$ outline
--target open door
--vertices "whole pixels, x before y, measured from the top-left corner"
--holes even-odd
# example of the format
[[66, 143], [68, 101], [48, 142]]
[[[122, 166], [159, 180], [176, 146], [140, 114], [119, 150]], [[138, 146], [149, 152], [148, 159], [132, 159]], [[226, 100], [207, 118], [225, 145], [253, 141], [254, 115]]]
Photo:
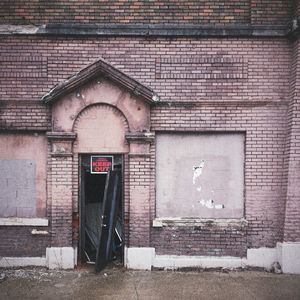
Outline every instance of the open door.
[[101, 217], [100, 225], [99, 238], [99, 242], [97, 250], [96, 263], [96, 271], [98, 272], [103, 269], [112, 258], [112, 254], [113, 244], [115, 242], [118, 211], [121, 193], [121, 170], [110, 170], [108, 174], [105, 187], [103, 203], [102, 210], [103, 213]]
[[[103, 269], [109, 261], [114, 260], [118, 264], [122, 262], [123, 252], [123, 224], [122, 189], [122, 155], [109, 156], [112, 160], [112, 164], [107, 172], [95, 173], [91, 167], [91, 155], [82, 155], [81, 160], [81, 198], [80, 229], [79, 258], [82, 263], [94, 264], [97, 272]], [[97, 156], [101, 158], [106, 156]]]

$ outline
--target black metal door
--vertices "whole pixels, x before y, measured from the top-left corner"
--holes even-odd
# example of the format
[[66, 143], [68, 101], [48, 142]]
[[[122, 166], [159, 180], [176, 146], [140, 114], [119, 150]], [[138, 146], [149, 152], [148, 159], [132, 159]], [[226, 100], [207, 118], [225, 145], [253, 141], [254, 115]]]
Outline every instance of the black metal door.
[[101, 216], [100, 225], [99, 242], [97, 250], [96, 261], [95, 267], [97, 272], [101, 271], [107, 264], [111, 259], [112, 255], [112, 248], [115, 235], [116, 220], [117, 218], [119, 203], [121, 196], [121, 170], [116, 169], [109, 171], [106, 181], [104, 194], [103, 205], [102, 209], [103, 215]]

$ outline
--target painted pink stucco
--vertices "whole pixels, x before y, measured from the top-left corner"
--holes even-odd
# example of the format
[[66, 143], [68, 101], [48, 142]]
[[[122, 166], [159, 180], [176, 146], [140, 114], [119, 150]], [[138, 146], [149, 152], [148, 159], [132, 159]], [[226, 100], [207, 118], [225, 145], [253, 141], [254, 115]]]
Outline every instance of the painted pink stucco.
[[[51, 193], [53, 214], [52, 222], [55, 228], [55, 245], [64, 245], [70, 243], [70, 231], [66, 228], [61, 229], [60, 224], [62, 217], [66, 223], [70, 222], [70, 215], [63, 214], [67, 206], [72, 206], [73, 212], [78, 212], [80, 189], [79, 175], [80, 154], [108, 154], [124, 154], [124, 214], [130, 214], [134, 225], [129, 225], [132, 232], [136, 230], [135, 238], [141, 235], [141, 225], [144, 231], [150, 232], [149, 228], [150, 224], [149, 215], [139, 215], [134, 211], [138, 208], [129, 204], [133, 198], [127, 195], [142, 195], [137, 191], [140, 187], [140, 182], [134, 183], [134, 167], [141, 154], [149, 155], [149, 144], [152, 139], [150, 131], [150, 105], [144, 99], [139, 98], [113, 82], [102, 78], [98, 78], [77, 88], [72, 92], [56, 100], [51, 106], [52, 114], [52, 132], [47, 134], [51, 138], [52, 150], [52, 162], [54, 166], [51, 170], [57, 168], [61, 171], [56, 171], [51, 176], [63, 181], [65, 199], [61, 200], [61, 190], [53, 189], [50, 182], [49, 187]], [[143, 199], [145, 206], [149, 205], [150, 188], [148, 183]], [[72, 164], [66, 172], [61, 172], [65, 167], [65, 158], [72, 156]], [[150, 170], [148, 165], [143, 170], [144, 174]], [[146, 184], [144, 177], [141, 184]], [[59, 137], [52, 139], [51, 135]]]
[[120, 111], [110, 105], [102, 104], [96, 104], [88, 107], [83, 110], [76, 120], [74, 126], [74, 130], [78, 136], [75, 145], [75, 152], [80, 153], [127, 153], [129, 150], [129, 146], [125, 138], [125, 134], [128, 130], [128, 125], [126, 119]]
[[112, 106], [119, 110], [125, 117], [129, 125], [129, 130], [133, 132], [149, 130], [150, 122], [150, 107], [147, 103], [123, 89], [112, 83], [111, 82], [99, 77], [93, 81], [84, 85], [73, 92], [63, 97], [52, 105], [52, 115], [53, 131], [72, 131], [73, 127], [74, 121], [80, 114], [85, 107], [98, 103], [107, 104]]

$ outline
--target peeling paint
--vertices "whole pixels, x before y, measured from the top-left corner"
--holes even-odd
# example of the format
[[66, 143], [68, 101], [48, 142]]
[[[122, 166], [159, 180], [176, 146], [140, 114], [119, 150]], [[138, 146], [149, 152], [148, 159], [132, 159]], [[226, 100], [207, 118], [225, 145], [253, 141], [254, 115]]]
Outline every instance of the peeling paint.
[[241, 229], [247, 226], [248, 225], [248, 221], [243, 218], [239, 219], [222, 218], [218, 219], [214, 218], [213, 219], [201, 218], [188, 218], [178, 217], [174, 218], [170, 217], [171, 218], [157, 218], [153, 220], [153, 227], [184, 227], [188, 226], [195, 227], [209, 226], [220, 227], [228, 227], [232, 228]]
[[38, 30], [43, 27], [42, 26], [28, 25], [15, 25], [1, 24], [0, 27], [0, 34], [37, 34]]
[[206, 199], [201, 199], [199, 202], [202, 206], [210, 209], [222, 209], [226, 207], [222, 204], [214, 204], [214, 200], [213, 199], [205, 200]]
[[[239, 217], [243, 216], [243, 164], [244, 153], [243, 151], [244, 139], [243, 135], [225, 133], [227, 134], [169, 133], [156, 133], [157, 157], [156, 165], [157, 169], [156, 184], [156, 211], [157, 217], [185, 217], [220, 218]], [[176, 149], [171, 152], [170, 149]]]
[[214, 201], [211, 199], [208, 200], [202, 199], [200, 201], [200, 205], [201, 203], [203, 207], [204, 206], [210, 209], [213, 209], [214, 207]]
[[222, 204], [216, 204], [215, 207], [217, 209], [222, 209], [226, 207]]
[[[193, 184], [197, 183], [196, 182], [196, 180], [202, 173], [203, 167], [204, 169], [205, 161], [203, 160], [202, 159], [199, 165], [200, 166], [193, 166], [193, 172], [194, 170], [193, 177]], [[201, 191], [201, 186], [200, 189]]]
[[203, 199], [202, 198], [199, 202], [201, 205], [211, 209], [214, 207], [213, 204], [213, 200], [211, 199], [207, 200]]
[[[222, 204], [214, 204], [214, 200], [211, 198], [207, 200], [206, 200], [202, 198], [200, 201], [198, 201], [202, 206], [207, 208], [210, 209], [222, 209], [226, 207]], [[201, 176], [203, 172], [203, 169], [205, 165], [205, 161], [202, 159], [199, 165], [200, 166], [193, 166], [193, 183], [195, 186], [197, 178]], [[202, 190], [202, 185], [201, 187], [200, 185], [196, 187], [197, 192], [201, 192]], [[214, 195], [214, 190], [211, 190], [211, 194]], [[192, 208], [194, 208], [194, 205], [192, 205]]]

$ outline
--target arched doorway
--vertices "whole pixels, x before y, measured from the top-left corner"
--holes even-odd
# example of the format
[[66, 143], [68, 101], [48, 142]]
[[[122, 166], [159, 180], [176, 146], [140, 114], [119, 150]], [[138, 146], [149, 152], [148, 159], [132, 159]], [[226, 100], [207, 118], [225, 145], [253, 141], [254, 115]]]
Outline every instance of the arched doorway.
[[97, 271], [103, 269], [109, 261], [114, 260], [122, 262], [123, 258], [124, 240], [124, 205], [123, 192], [124, 182], [123, 178], [124, 172], [124, 157], [129, 151], [129, 147], [124, 135], [129, 131], [128, 121], [121, 112], [113, 106], [99, 103], [89, 106], [82, 110], [78, 115], [74, 123], [73, 130], [77, 136], [76, 142], [74, 144], [74, 156], [78, 158], [79, 175], [78, 179], [79, 191], [79, 220], [80, 224], [79, 245], [79, 262], [84, 263], [95, 264]]
[[[53, 265], [65, 268], [72, 268], [76, 262], [78, 244], [80, 252], [79, 258], [83, 258], [82, 243], [78, 237], [83, 231], [80, 220], [83, 187], [81, 182], [84, 180], [102, 185], [101, 189], [96, 190], [95, 195], [104, 193], [106, 180], [100, 178], [100, 174], [92, 174], [91, 169], [92, 156], [107, 164], [109, 158], [113, 167], [121, 166], [124, 183], [122, 189], [123, 194], [122, 209], [124, 216], [125, 245], [124, 254], [126, 266], [130, 266], [130, 254], [135, 252], [138, 246], [151, 253], [150, 244], [150, 191], [151, 187], [149, 179], [151, 175], [150, 145], [154, 140], [154, 135], [150, 130], [150, 107], [159, 99], [151, 90], [102, 60], [99, 60], [82, 70], [71, 78], [58, 85], [42, 98], [46, 104], [51, 106], [51, 131], [47, 133], [49, 144], [48, 162], [49, 170], [47, 183], [48, 195], [51, 218], [51, 246], [48, 250], [49, 261], [54, 261]], [[95, 197], [90, 202], [98, 202]], [[88, 187], [91, 192], [94, 187]]]

